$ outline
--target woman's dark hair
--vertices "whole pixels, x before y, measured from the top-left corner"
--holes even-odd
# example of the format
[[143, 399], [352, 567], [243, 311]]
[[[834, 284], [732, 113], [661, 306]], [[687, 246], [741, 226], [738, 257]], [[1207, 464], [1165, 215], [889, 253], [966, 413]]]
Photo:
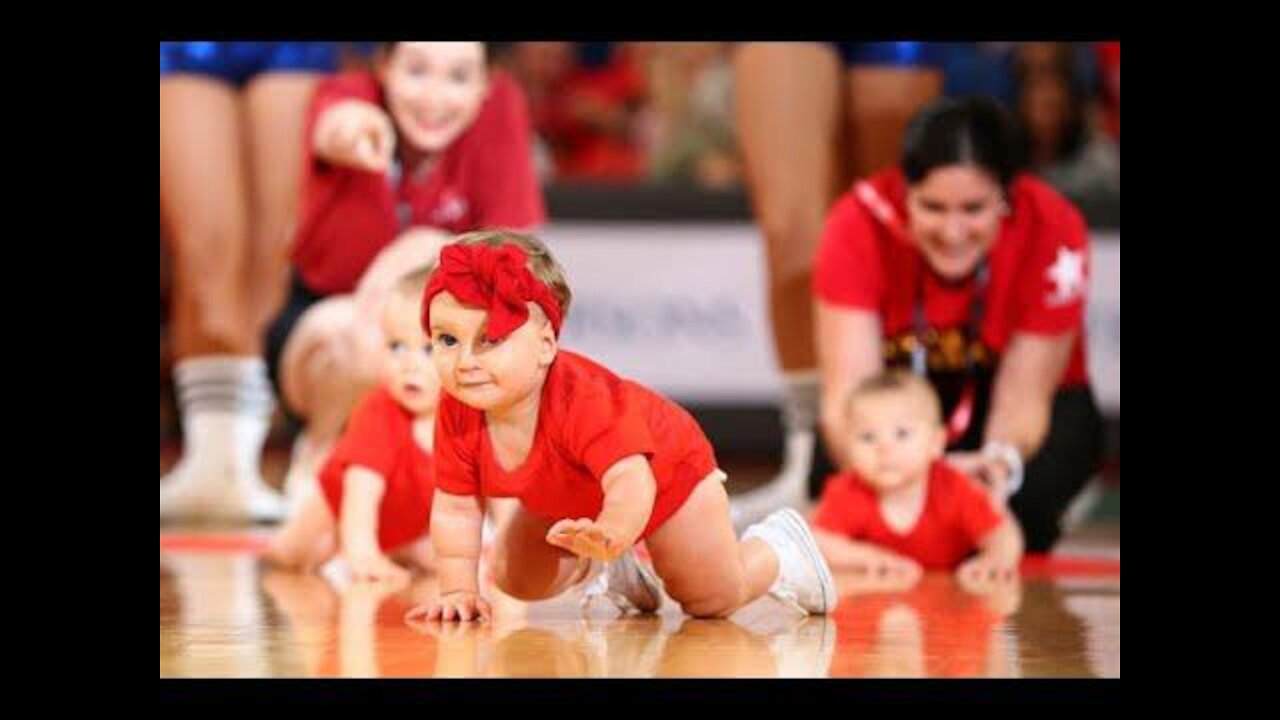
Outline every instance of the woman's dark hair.
[[901, 167], [909, 184], [919, 182], [936, 168], [953, 165], [972, 165], [981, 168], [996, 178], [1002, 187], [1007, 187], [1022, 166], [1022, 159], [1014, 126], [1007, 112], [995, 101], [980, 97], [940, 99], [919, 112], [908, 125], [903, 138]]

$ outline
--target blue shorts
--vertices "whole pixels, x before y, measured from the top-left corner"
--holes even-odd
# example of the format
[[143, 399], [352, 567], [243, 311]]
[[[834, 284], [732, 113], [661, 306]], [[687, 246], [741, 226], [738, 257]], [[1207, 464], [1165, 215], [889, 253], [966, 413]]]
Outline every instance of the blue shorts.
[[939, 67], [942, 61], [935, 43], [923, 42], [833, 42], [845, 67], [856, 66], [930, 67]]
[[337, 71], [339, 64], [339, 43], [331, 42], [160, 42], [160, 77], [173, 73], [197, 74], [214, 77], [237, 86], [242, 85], [257, 74], [271, 72], [307, 71], [325, 73]]

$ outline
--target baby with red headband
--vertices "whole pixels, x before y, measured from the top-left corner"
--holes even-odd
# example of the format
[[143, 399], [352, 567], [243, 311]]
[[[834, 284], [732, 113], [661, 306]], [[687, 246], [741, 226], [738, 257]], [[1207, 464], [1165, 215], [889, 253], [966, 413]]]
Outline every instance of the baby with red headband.
[[[677, 404], [559, 345], [559, 334], [572, 298], [563, 271], [542, 242], [532, 236], [505, 230], [465, 234], [444, 248], [422, 300], [422, 323], [432, 340], [432, 356], [443, 390], [435, 430], [435, 496], [430, 527], [441, 591], [438, 598], [409, 613], [430, 620], [486, 620], [492, 613], [477, 580], [485, 497], [517, 497], [519, 509], [498, 529], [493, 566], [495, 583], [503, 592], [522, 600], [546, 600], [580, 584], [629, 610], [656, 611], [664, 591], [691, 616], [724, 617], [767, 593], [810, 613], [829, 613], [837, 603], [833, 579], [804, 520], [792, 510], [781, 510], [735, 538], [723, 479], [710, 444], [692, 416]], [[654, 571], [638, 562], [630, 549], [644, 540]]]
[[431, 547], [427, 538], [433, 491], [432, 442], [440, 389], [430, 357], [431, 344], [420, 323], [419, 304], [433, 266], [429, 265], [400, 277], [383, 310], [382, 331], [387, 341], [382, 357], [382, 383], [367, 392], [354, 409], [342, 435], [318, 476], [319, 492], [310, 494], [272, 540], [265, 558], [275, 566], [312, 572], [340, 553], [355, 580], [408, 581], [411, 567], [431, 569]]

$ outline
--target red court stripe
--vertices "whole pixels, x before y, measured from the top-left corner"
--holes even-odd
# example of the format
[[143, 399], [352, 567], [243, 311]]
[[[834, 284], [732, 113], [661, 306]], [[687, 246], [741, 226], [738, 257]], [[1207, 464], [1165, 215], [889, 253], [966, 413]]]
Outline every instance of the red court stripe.
[[214, 552], [235, 553], [239, 552], [258, 553], [265, 549], [270, 540], [270, 532], [191, 533], [160, 532], [160, 550], [179, 552]]
[[1120, 559], [1061, 555], [1027, 554], [1020, 565], [1023, 576], [1058, 576], [1062, 575], [1089, 576], [1120, 576]]

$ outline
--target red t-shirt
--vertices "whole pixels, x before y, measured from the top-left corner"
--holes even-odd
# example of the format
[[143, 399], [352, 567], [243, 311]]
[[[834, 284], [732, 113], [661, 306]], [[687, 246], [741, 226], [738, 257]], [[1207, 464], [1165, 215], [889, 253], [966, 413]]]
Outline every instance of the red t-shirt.
[[583, 356], [561, 349], [551, 367], [542, 391], [534, 440], [526, 461], [511, 473], [502, 469], [495, 460], [483, 411], [470, 408], [447, 394], [442, 396], [435, 433], [436, 487], [450, 494], [519, 498], [528, 511], [547, 520], [598, 517], [603, 503], [602, 476], [615, 462], [635, 454], [646, 455], [658, 486], [652, 515], [640, 538], [644, 539], [659, 527], [683, 504], [696, 485], [717, 467], [713, 449], [693, 417], [681, 407], [654, 392], [619, 376]]
[[[828, 216], [814, 266], [814, 293], [825, 303], [879, 313], [886, 340], [913, 331], [922, 282], [926, 323], [933, 330], [967, 327], [977, 286], [975, 278], [955, 286], [943, 282], [928, 270], [926, 262], [906, 232], [906, 181], [899, 168], [884, 171], [857, 185], [838, 200]], [[1060, 387], [1087, 385], [1085, 318], [1090, 256], [1087, 228], [1078, 210], [1045, 183], [1028, 175], [1019, 175], [1009, 187], [1011, 212], [1004, 220], [988, 256], [988, 275], [980, 333], [982, 344], [1000, 354], [1015, 332], [1054, 335], [1079, 331]]]
[[389, 551], [427, 535], [434, 489], [432, 478], [433, 458], [416, 443], [412, 429], [415, 417], [400, 405], [383, 386], [378, 386], [363, 397], [354, 410], [341, 437], [322, 469], [319, 478], [321, 489], [335, 517], [340, 517], [345, 473], [351, 466], [359, 466], [377, 473], [383, 478], [385, 489], [379, 506], [378, 539], [382, 551]]
[[974, 481], [942, 461], [935, 461], [929, 473], [925, 504], [915, 525], [904, 534], [888, 526], [881, 513], [877, 493], [852, 471], [836, 474], [829, 479], [815, 513], [813, 525], [856, 541], [873, 543], [914, 559], [928, 569], [953, 569], [977, 548], [980, 540], [1001, 523], [1002, 518], [986, 491]]
[[346, 167], [335, 167], [315, 157], [310, 142], [316, 121], [323, 112], [340, 100], [359, 99], [386, 107], [381, 88], [371, 72], [348, 72], [322, 81], [313, 97], [306, 125], [307, 146], [302, 189], [302, 206], [292, 259], [306, 286], [323, 295], [351, 292], [378, 252], [410, 226], [430, 226], [456, 234], [484, 228], [529, 229], [545, 221], [546, 213], [531, 154], [530, 123], [524, 95], [514, 81], [502, 71], [493, 70], [490, 77], [490, 91], [472, 125], [444, 150], [437, 165], [422, 178], [403, 176], [395, 186], [387, 175]]
[[1120, 42], [1102, 42], [1097, 44], [1098, 59], [1102, 76], [1102, 94], [1104, 111], [1103, 116], [1104, 126], [1108, 134], [1116, 140], [1120, 140]]

